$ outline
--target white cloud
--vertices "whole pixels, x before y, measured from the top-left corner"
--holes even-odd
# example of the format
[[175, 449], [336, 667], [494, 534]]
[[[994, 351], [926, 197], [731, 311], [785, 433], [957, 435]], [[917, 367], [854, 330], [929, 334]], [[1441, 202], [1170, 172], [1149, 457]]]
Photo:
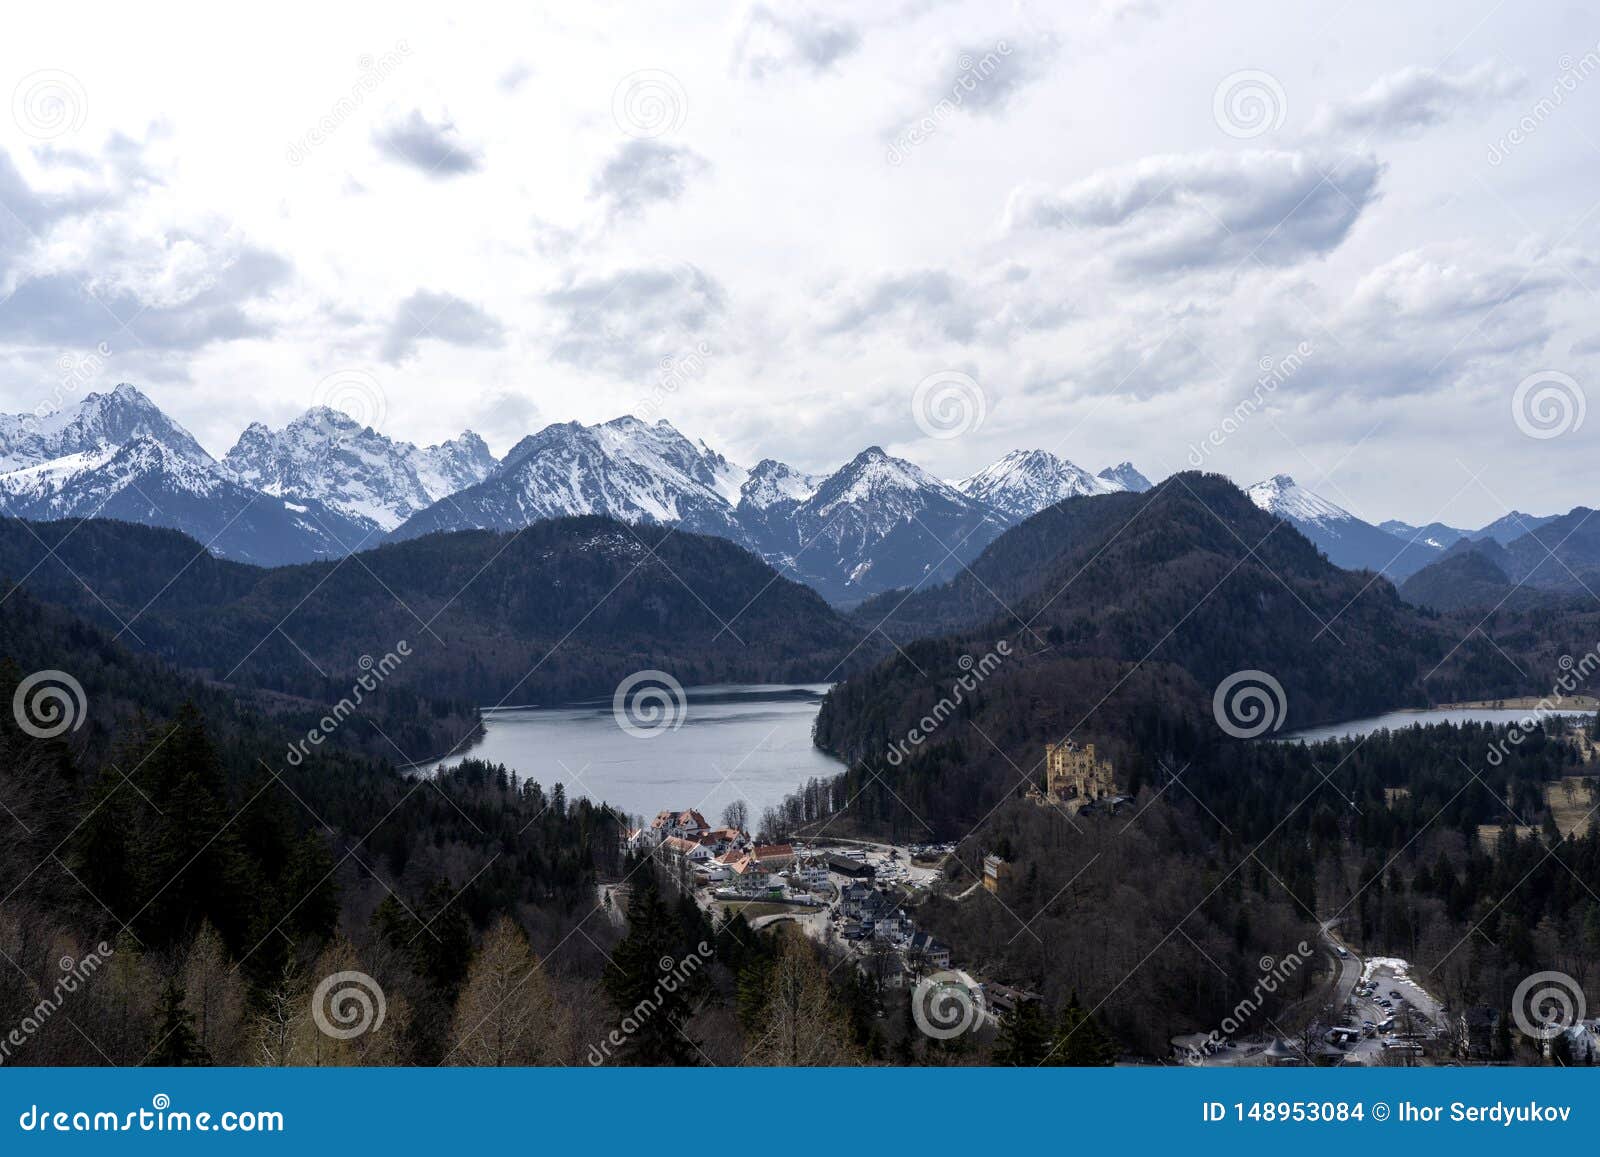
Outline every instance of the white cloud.
[[1412, 136], [1447, 121], [1490, 108], [1527, 88], [1525, 75], [1488, 60], [1465, 73], [1451, 74], [1412, 65], [1382, 78], [1354, 97], [1324, 104], [1313, 119], [1312, 132], [1368, 137], [1383, 135]]
[[815, 13], [791, 12], [780, 14], [762, 3], [749, 9], [735, 38], [734, 65], [736, 71], [758, 81], [792, 69], [815, 75], [831, 71], [839, 62], [859, 50], [861, 37], [858, 27], [847, 21], [830, 19]]
[[674, 201], [682, 197], [692, 180], [708, 171], [710, 166], [706, 159], [687, 147], [649, 139], [630, 139], [618, 147], [591, 182], [590, 197], [605, 205], [608, 215], [614, 218], [636, 216], [653, 204]]
[[400, 363], [415, 353], [420, 342], [432, 340], [459, 347], [493, 348], [503, 344], [506, 327], [479, 306], [448, 293], [419, 290], [399, 303], [382, 342], [380, 356], [389, 363]]
[[411, 166], [431, 179], [442, 179], [464, 175], [479, 170], [482, 162], [479, 152], [462, 139], [453, 121], [447, 118], [430, 119], [418, 109], [413, 110], [381, 126], [374, 134], [374, 142], [381, 153], [393, 160]]
[[1013, 191], [1003, 221], [1008, 230], [1057, 229], [1077, 231], [1104, 245], [1123, 270], [1134, 275], [1238, 265], [1253, 260], [1268, 265], [1287, 265], [1325, 254], [1338, 246], [1375, 197], [1382, 167], [1373, 156], [1316, 156], [1303, 152], [1246, 151], [1154, 156], [1125, 167], [1099, 172], [1059, 191], [1026, 186]]

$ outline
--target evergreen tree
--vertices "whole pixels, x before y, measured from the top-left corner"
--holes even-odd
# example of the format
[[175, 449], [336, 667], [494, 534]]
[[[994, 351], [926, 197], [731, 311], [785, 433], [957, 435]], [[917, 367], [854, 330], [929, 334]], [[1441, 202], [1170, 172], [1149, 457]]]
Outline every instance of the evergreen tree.
[[1046, 1061], [1054, 1043], [1048, 1016], [1040, 1000], [1019, 999], [1014, 1006], [1000, 1017], [1000, 1032], [994, 1047], [992, 1063], [1002, 1066], [1033, 1067]]
[[700, 1053], [686, 1032], [692, 1011], [690, 987], [671, 978], [673, 966], [685, 956], [678, 938], [679, 920], [661, 896], [652, 865], [645, 865], [633, 874], [635, 883], [628, 907], [628, 934], [613, 952], [604, 976], [604, 988], [622, 1017], [626, 1043], [620, 1053], [624, 1063], [639, 1065], [687, 1065], [697, 1063]]
[[1082, 1007], [1075, 992], [1073, 993], [1059, 1020], [1055, 1041], [1049, 1064], [1078, 1067], [1108, 1066], [1114, 1064], [1116, 1052], [1114, 1041]]
[[170, 980], [163, 993], [161, 1020], [153, 1046], [144, 1064], [154, 1067], [181, 1067], [210, 1065], [210, 1057], [194, 1032], [192, 1015], [185, 1006], [183, 990], [176, 980]]

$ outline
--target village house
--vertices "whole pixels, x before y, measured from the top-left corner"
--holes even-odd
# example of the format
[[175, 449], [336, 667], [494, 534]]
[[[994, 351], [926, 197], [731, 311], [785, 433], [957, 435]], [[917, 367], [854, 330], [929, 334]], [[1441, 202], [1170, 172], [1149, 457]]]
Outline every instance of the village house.
[[994, 853], [984, 857], [982, 882], [985, 889], [998, 896], [1010, 878], [1012, 867], [1009, 862]]
[[841, 893], [841, 904], [844, 915], [851, 919], [859, 919], [865, 906], [871, 897], [875, 894], [873, 889], [863, 884], [847, 884]]
[[714, 857], [710, 848], [701, 843], [681, 837], [669, 836], [660, 843], [660, 851], [670, 859], [694, 865], [709, 863]]
[[705, 832], [700, 838], [700, 842], [709, 844], [715, 852], [721, 853], [732, 847], [745, 843], [745, 837], [743, 832], [736, 828], [717, 828]]
[[951, 964], [951, 951], [949, 947], [923, 931], [913, 931], [907, 945], [908, 957], [921, 963], [927, 967], [938, 970], [948, 970]]
[[690, 809], [682, 811], [664, 811], [659, 813], [650, 826], [658, 841], [673, 837], [687, 839], [697, 839], [711, 831], [710, 826], [698, 810]]
[[1565, 1029], [1555, 1037], [1544, 1042], [1543, 1050], [1546, 1057], [1553, 1059], [1562, 1054], [1564, 1063], [1572, 1065], [1591, 1065], [1600, 1063], [1600, 1019], [1586, 1021], [1580, 1021]]
[[656, 846], [658, 840], [650, 828], [630, 828], [625, 831], [623, 838], [625, 849], [634, 852], [646, 851]]
[[834, 873], [850, 879], [862, 880], [875, 878], [875, 869], [863, 861], [856, 860], [830, 853], [826, 861], [828, 869]]
[[768, 873], [778, 872], [791, 867], [796, 863], [794, 848], [788, 844], [776, 844], [774, 845], [758, 845], [751, 850], [750, 855], [753, 861]]

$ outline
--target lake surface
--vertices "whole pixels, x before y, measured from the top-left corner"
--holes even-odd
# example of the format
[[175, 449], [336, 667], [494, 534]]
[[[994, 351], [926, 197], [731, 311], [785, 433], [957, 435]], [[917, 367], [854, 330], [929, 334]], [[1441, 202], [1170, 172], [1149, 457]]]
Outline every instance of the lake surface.
[[[1396, 730], [1418, 725], [1473, 722], [1503, 724], [1518, 723], [1537, 713], [1529, 709], [1495, 708], [1437, 708], [1433, 709], [1402, 710], [1371, 717], [1311, 728], [1274, 737], [1278, 741], [1290, 742], [1301, 741], [1311, 742], [1348, 737], [1357, 738], [1383, 729]], [[1559, 712], [1570, 715], [1591, 715], [1593, 712]]]
[[812, 746], [812, 728], [828, 684], [805, 685], [725, 685], [688, 688], [681, 726], [664, 728], [643, 739], [624, 730], [613, 715], [611, 700], [562, 706], [505, 708], [484, 712], [485, 736], [474, 747], [452, 758], [416, 769], [426, 774], [469, 757], [502, 764], [548, 789], [563, 783], [569, 798], [581, 796], [613, 805], [634, 816], [650, 818], [663, 810], [696, 808], [714, 825], [726, 805], [740, 798], [749, 804], [751, 825], [758, 823], [763, 809], [776, 804], [811, 778], [831, 778], [844, 766]]

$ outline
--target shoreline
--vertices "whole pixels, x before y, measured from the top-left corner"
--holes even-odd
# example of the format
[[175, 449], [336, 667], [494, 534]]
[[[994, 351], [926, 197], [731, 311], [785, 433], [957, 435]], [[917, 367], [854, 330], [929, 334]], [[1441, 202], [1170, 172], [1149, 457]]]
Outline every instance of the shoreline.
[[1592, 712], [1600, 710], [1600, 700], [1593, 696], [1581, 695], [1577, 696], [1520, 696], [1494, 700], [1483, 700], [1446, 703], [1427, 708], [1408, 708], [1400, 709], [1409, 712], [1422, 712], [1434, 710], [1538, 710], [1544, 705], [1558, 712]]

